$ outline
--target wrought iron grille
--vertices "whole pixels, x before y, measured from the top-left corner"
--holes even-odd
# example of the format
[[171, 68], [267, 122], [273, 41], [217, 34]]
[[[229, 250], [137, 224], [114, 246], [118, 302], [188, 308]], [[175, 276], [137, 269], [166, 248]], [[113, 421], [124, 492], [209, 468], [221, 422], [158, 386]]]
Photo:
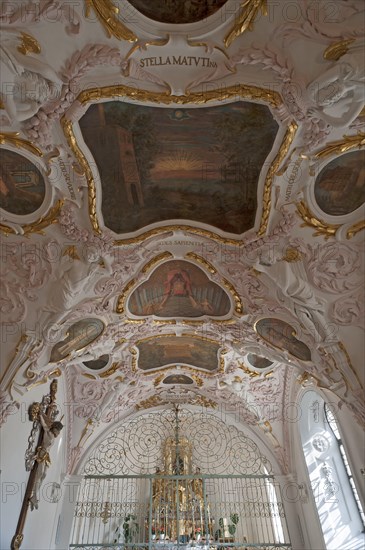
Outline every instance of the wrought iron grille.
[[261, 549], [290, 548], [284, 510], [280, 495], [280, 489], [272, 476], [266, 475], [181, 475], [99, 476], [86, 476], [80, 487], [70, 547], [88, 549], [105, 548], [159, 550], [189, 550], [195, 548], [201, 550], [232, 548], [257, 548]]
[[257, 548], [263, 550], [290, 547], [286, 521], [279, 487], [271, 473], [271, 464], [261, 453], [253, 440], [215, 414], [174, 408], [130, 419], [108, 435], [91, 454], [84, 468], [85, 475], [79, 490], [70, 547], [87, 549], [112, 548], [127, 550], [208, 550]]

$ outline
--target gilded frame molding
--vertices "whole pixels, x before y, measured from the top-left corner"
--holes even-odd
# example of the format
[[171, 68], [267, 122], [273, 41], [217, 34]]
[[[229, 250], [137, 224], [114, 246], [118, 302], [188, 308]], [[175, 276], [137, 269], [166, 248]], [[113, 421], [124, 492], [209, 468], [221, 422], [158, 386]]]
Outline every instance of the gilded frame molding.
[[[237, 99], [259, 101], [270, 107], [275, 108], [279, 107], [283, 102], [279, 93], [273, 90], [240, 84], [229, 87], [199, 92], [192, 92], [186, 95], [176, 96], [163, 92], [157, 92], [121, 85], [92, 88], [81, 92], [75, 100], [83, 106], [95, 103], [101, 100], [125, 98], [143, 103], [148, 102], [160, 105], [204, 105], [210, 102]], [[61, 125], [68, 144], [84, 173], [87, 181], [88, 192], [89, 217], [93, 230], [100, 235], [102, 231], [97, 214], [96, 201], [97, 203], [95, 181], [89, 164], [77, 141], [74, 131], [74, 121], [67, 119], [67, 113], [61, 119]], [[288, 151], [295, 136], [298, 126], [293, 119], [288, 125], [278, 151], [271, 163], [266, 174], [263, 191], [263, 197], [261, 219], [257, 233], [260, 237], [266, 233], [271, 207], [271, 194], [273, 180]], [[179, 225], [166, 225], [146, 231], [132, 238], [120, 238], [115, 240], [115, 245], [135, 244], [155, 235], [170, 231], [187, 231], [194, 234], [204, 236], [225, 244], [236, 245], [242, 244], [242, 237], [235, 238], [222, 236], [209, 230], [183, 224]]]

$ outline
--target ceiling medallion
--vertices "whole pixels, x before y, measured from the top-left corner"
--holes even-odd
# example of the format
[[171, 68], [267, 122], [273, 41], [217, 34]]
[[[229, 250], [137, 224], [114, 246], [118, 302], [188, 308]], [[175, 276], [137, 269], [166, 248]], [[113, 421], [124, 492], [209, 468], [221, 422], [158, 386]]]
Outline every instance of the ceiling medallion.
[[[224, 302], [224, 292], [221, 287], [225, 287], [231, 296], [234, 304], [234, 312], [239, 315], [243, 315], [243, 305], [239, 294], [231, 283], [223, 277], [221, 284], [211, 281], [205, 273], [195, 264], [181, 260], [173, 260], [172, 254], [168, 252], [163, 252], [150, 260], [140, 271], [146, 275], [157, 263], [165, 262], [156, 269], [149, 279], [140, 283], [133, 279], [128, 282], [122, 293], [117, 300], [116, 313], [121, 314], [125, 313], [127, 300], [129, 301], [128, 310], [131, 314], [144, 317], [155, 315], [162, 317], [170, 317], [167, 309], [169, 297], [178, 296], [180, 300], [179, 311], [174, 313], [170, 319], [155, 319], [156, 323], [168, 323], [175, 322], [176, 317], [188, 319], [187, 324], [201, 323], [204, 321], [194, 319], [194, 317], [206, 316], [210, 317], [212, 322], [230, 323], [232, 319], [215, 319], [214, 316], [222, 316], [228, 314], [229, 310], [228, 303], [226, 309], [221, 309]], [[219, 301], [220, 307], [219, 311], [202, 295], [208, 291], [209, 286], [209, 293], [217, 294], [219, 288], [221, 295]], [[185, 256], [198, 261], [213, 274], [217, 273], [213, 266], [195, 253], [189, 253]], [[160, 270], [174, 272], [175, 277], [181, 282], [182, 288], [172, 289], [172, 281], [168, 281], [169, 274], [165, 272], [162, 278], [158, 275]], [[188, 311], [184, 306], [182, 297], [192, 305]], [[135, 293], [139, 290], [141, 295], [134, 298]], [[152, 301], [147, 298], [152, 292], [153, 296]], [[194, 285], [198, 294], [194, 296]], [[152, 284], [151, 277], [157, 280]], [[137, 323], [142, 321], [136, 318]], [[203, 276], [205, 282], [200, 280]], [[195, 280], [199, 277], [199, 282]]]
[[362, 206], [365, 201], [365, 180], [364, 176], [365, 156], [365, 149], [360, 150], [354, 150], [339, 155], [334, 158], [321, 169], [316, 177], [313, 190], [315, 200], [321, 211], [328, 215], [336, 217], [348, 215], [356, 211]]
[[[189, 261], [171, 259], [158, 266], [145, 281], [139, 283], [130, 296], [128, 302], [128, 313], [138, 317], [148, 317], [152, 315], [162, 318], [198, 318], [203, 316], [214, 317], [223, 317], [229, 314], [232, 306], [227, 294], [219, 284], [210, 280], [206, 273], [199, 267]], [[227, 286], [226, 281], [223, 286]]]
[[275, 348], [288, 353], [300, 360], [305, 361], [311, 361], [311, 351], [305, 343], [297, 338], [295, 329], [289, 324], [281, 319], [268, 317], [260, 319], [255, 323], [254, 328], [255, 332]]
[[[143, 102], [149, 102], [160, 104], [203, 105], [211, 101], [237, 99], [240, 95], [241, 99], [264, 102], [273, 107], [280, 105], [282, 101], [278, 93], [268, 90], [250, 86], [238, 85], [223, 89], [209, 90], [202, 92], [191, 93], [186, 96], [174, 96], [159, 92], [153, 92], [121, 85], [102, 88], [96, 88], [84, 91], [78, 96], [77, 100], [84, 105], [97, 102], [102, 99], [115, 99], [119, 97], [125, 97]], [[92, 172], [88, 162], [77, 142], [73, 127], [73, 122], [63, 117], [61, 122], [68, 143], [85, 174], [89, 191], [89, 214], [91, 223], [95, 232], [100, 233], [101, 229], [97, 214], [96, 186]], [[268, 170], [264, 184], [262, 214], [258, 234], [262, 235], [266, 232], [271, 206], [271, 192], [273, 179], [293, 140], [298, 126], [293, 122], [288, 127], [278, 152]], [[238, 245], [243, 241], [239, 238], [225, 237], [206, 229], [192, 227], [186, 224], [174, 224], [152, 229], [135, 237], [115, 240], [115, 244], [126, 244], [139, 242], [152, 235], [159, 234], [171, 230], [189, 231], [195, 234], [202, 235], [225, 243]], [[216, 215], [213, 219], [219, 219]], [[262, 107], [256, 104], [257, 108]]]

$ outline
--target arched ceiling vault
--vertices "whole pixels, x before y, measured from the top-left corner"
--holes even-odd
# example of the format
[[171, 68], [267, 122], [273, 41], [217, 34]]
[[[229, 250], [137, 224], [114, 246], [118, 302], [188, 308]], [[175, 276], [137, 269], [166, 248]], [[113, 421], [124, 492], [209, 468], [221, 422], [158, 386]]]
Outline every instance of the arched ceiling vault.
[[[283, 469], [288, 468], [288, 406], [302, 384], [328, 389], [351, 410], [357, 422], [363, 422], [363, 335], [364, 123], [363, 2], [357, 0], [316, 3], [315, 14], [309, 0], [299, 0], [284, 4], [264, 0], [247, 2], [182, 2], [180, 9], [173, 9], [174, 2], [152, 3], [142, 0], [81, 1], [69, 2], [28, 0], [29, 5], [1, 2], [2, 58], [0, 159], [1, 165], [2, 298], [2, 422], [6, 422], [8, 404], [18, 403], [35, 387], [60, 377], [72, 406], [67, 413], [67, 459], [70, 472], [89, 444], [114, 422], [135, 412], [180, 403], [227, 410], [258, 431], [280, 458]], [[328, 5], [336, 7], [336, 14], [328, 14]]]

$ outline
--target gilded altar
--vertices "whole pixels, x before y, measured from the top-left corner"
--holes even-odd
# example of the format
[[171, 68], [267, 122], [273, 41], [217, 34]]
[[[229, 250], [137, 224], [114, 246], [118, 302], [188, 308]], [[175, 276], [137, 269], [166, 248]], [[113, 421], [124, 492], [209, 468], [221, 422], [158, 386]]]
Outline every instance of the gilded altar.
[[165, 442], [163, 451], [164, 469], [157, 468], [152, 485], [151, 533], [153, 538], [160, 540], [166, 539], [174, 541], [185, 542], [207, 538], [212, 535], [212, 528], [209, 505], [206, 501], [204, 493], [204, 482], [199, 467], [193, 467], [192, 458], [192, 446], [188, 439], [183, 437], [174, 438], [168, 437]]

